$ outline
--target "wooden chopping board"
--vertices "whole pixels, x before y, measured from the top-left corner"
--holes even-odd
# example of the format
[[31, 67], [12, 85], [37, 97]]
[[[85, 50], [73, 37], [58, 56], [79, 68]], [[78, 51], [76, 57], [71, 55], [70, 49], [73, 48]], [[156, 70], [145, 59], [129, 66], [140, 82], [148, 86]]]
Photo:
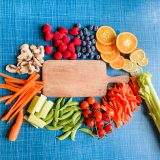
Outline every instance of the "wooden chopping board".
[[109, 77], [106, 73], [106, 63], [100, 60], [49, 60], [44, 63], [42, 71], [42, 78], [45, 84], [43, 90], [43, 94], [47, 96], [48, 97], [79, 97], [100, 96], [104, 96], [106, 93], [106, 87], [108, 83], [118, 83], [116, 82], [126, 83], [129, 81], [129, 77], [127, 74], [114, 77]]

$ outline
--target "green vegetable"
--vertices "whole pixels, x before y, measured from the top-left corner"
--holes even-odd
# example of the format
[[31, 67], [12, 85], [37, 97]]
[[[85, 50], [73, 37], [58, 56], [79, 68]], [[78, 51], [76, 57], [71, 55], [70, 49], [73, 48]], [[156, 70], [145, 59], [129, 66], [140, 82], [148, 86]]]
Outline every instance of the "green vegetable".
[[74, 141], [75, 139], [75, 135], [76, 137], [77, 130], [73, 130], [75, 131], [72, 131], [71, 136], [71, 140]]
[[24, 118], [27, 122], [28, 122], [33, 126], [36, 128], [39, 128], [37, 126], [32, 123], [28, 121], [29, 116], [25, 115]]
[[68, 131], [66, 132], [62, 135], [58, 137], [57, 138], [57, 139], [62, 140], [63, 140], [70, 136], [71, 132], [72, 131]]
[[58, 124], [64, 126], [70, 123], [72, 120], [71, 118], [67, 118], [67, 119], [62, 120], [58, 122]]
[[49, 130], [59, 130], [63, 128], [63, 126], [55, 126], [57, 127], [51, 126], [47, 126], [45, 127]]
[[61, 102], [60, 106], [63, 107], [65, 103], [65, 98], [63, 98]]
[[55, 112], [54, 117], [56, 122], [58, 122], [59, 114], [60, 104], [63, 98], [59, 98], [56, 102]]
[[45, 121], [49, 120], [50, 118], [54, 117], [54, 110], [52, 108], [51, 110], [44, 120]]
[[157, 94], [153, 86], [151, 79], [152, 76], [150, 72], [145, 72], [147, 73], [142, 73], [138, 78], [138, 83], [140, 87], [139, 92], [141, 96], [145, 101], [149, 110], [150, 113], [149, 113], [152, 117], [160, 133], [160, 99], [159, 99]]
[[62, 112], [62, 115], [72, 110], [77, 111], [81, 110], [82, 109], [78, 106], [69, 106], [71, 107], [67, 107], [66, 109], [59, 111]]
[[84, 121], [84, 117], [81, 117], [81, 118], [76, 124], [72, 130], [73, 131], [77, 130], [78, 129], [82, 126]]
[[65, 127], [61, 130], [64, 132], [66, 132], [72, 129], [72, 127], [67, 125], [65, 125]]
[[78, 111], [75, 113], [74, 114], [72, 117], [72, 120], [73, 124], [76, 124], [76, 120], [80, 115], [81, 117], [82, 111]]
[[57, 122], [56, 122], [53, 120], [52, 124], [55, 128], [57, 126]]
[[80, 128], [79, 130], [83, 132], [88, 134], [93, 137], [95, 136], [91, 130], [87, 128]]
[[35, 107], [38, 101], [39, 97], [40, 96], [34, 96], [34, 97], [31, 102], [27, 110], [29, 113], [33, 113], [34, 115], [35, 111]]
[[63, 120], [68, 118], [72, 116], [74, 112], [72, 109], [71, 111], [65, 114], [61, 117], [60, 116], [59, 120]]
[[54, 118], [55, 117], [51, 117], [51, 118], [44, 122], [46, 122], [46, 125], [50, 124], [53, 120]]

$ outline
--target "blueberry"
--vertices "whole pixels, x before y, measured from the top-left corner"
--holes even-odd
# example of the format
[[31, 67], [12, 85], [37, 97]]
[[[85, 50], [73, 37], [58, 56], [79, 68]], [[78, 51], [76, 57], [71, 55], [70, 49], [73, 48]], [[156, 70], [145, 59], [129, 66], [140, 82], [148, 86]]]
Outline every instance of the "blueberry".
[[91, 44], [96, 44], [96, 40], [94, 39], [93, 38], [91, 42], [93, 43]]
[[94, 55], [92, 54], [90, 54], [89, 58], [92, 59], [94, 59]]
[[89, 57], [91, 55], [88, 53], [86, 53], [86, 57]]
[[88, 48], [87, 46], [87, 52], [89, 53], [93, 52], [92, 51], [90, 47]]
[[93, 30], [93, 25], [89, 25], [86, 27], [90, 30]]
[[82, 41], [82, 46], [86, 46], [86, 41]]
[[86, 38], [84, 36], [80, 36], [80, 39], [83, 40]]
[[86, 36], [85, 39], [87, 41], [91, 40], [90, 39], [89, 36]]
[[77, 46], [76, 49], [77, 54], [81, 49], [81, 46]]
[[86, 59], [86, 55], [82, 55], [82, 58], [85, 59]]
[[78, 54], [77, 52], [77, 56], [79, 59], [82, 55], [82, 53], [80, 51]]
[[83, 36], [83, 31], [81, 29], [79, 32], [80, 37], [81, 36]]
[[83, 28], [83, 33], [85, 30], [85, 32], [89, 30], [87, 28]]
[[94, 39], [94, 35], [90, 35], [89, 38], [90, 36], [90, 40]]
[[75, 36], [80, 39], [81, 39], [81, 36], [79, 35]]
[[91, 46], [92, 53], [94, 50], [95, 52], [95, 46]]
[[84, 30], [83, 33], [84, 35], [88, 36], [89, 33], [87, 33], [89, 32]]
[[98, 26], [94, 26], [93, 29], [95, 32], [98, 30]]
[[102, 59], [101, 58], [100, 55], [95, 55], [95, 59], [98, 60]]
[[86, 53], [86, 49], [87, 51], [86, 47], [82, 47], [81, 51], [83, 52], [81, 53]]
[[75, 27], [80, 28], [82, 26], [80, 25], [82, 24], [78, 23], [74, 25]]
[[91, 49], [91, 46], [87, 45], [86, 47], [87, 49]]
[[90, 41], [88, 41], [87, 44], [87, 46], [91, 46], [92, 42]]

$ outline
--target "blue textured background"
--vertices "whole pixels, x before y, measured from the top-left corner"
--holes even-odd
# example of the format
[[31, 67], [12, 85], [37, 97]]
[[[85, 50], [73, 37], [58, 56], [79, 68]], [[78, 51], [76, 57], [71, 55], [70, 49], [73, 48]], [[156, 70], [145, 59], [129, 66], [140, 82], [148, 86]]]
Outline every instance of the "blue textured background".
[[[108, 25], [120, 31], [131, 31], [136, 35], [139, 41], [139, 47], [144, 49], [149, 59], [149, 64], [144, 70], [150, 70], [153, 74], [153, 83], [157, 90], [158, 94], [160, 94], [160, 73], [159, 75], [160, 64], [160, 1], [156, 0], [102, 0], [74, 0], [70, 1], [65, 0], [61, 1], [45, 0], [0, 0], [0, 71], [5, 72], [4, 66], [9, 63], [15, 63], [19, 45], [24, 43], [37, 44], [48, 44], [43, 41], [40, 31], [41, 24], [50, 23], [54, 28], [61, 26], [71, 27], [74, 23], [79, 22], [84, 25], [90, 24], [101, 25]], [[7, 140], [6, 135], [11, 124], [7, 125], [3, 122], [0, 122], [0, 160], [44, 159], [45, 160], [53, 159], [62, 160], [68, 159], [69, 160], [137, 160], [156, 160], [160, 159], [160, 141], [159, 134], [151, 118], [148, 116], [146, 107], [143, 105], [139, 110], [139, 112], [135, 112], [133, 120], [128, 124], [118, 129], [116, 129], [114, 133], [102, 140], [99, 140], [91, 138], [85, 134], [78, 132], [75, 143], [68, 139], [64, 141], [58, 141], [55, 137], [60, 133], [37, 129], [36, 129], [26, 123], [24, 123], [18, 139], [15, 143], [12, 143]], [[0, 116], [8, 108], [2, 104], [0, 106]], [[113, 75], [119, 73], [109, 69], [109, 73]], [[0, 96], [8, 93], [4, 90], [0, 90]]]

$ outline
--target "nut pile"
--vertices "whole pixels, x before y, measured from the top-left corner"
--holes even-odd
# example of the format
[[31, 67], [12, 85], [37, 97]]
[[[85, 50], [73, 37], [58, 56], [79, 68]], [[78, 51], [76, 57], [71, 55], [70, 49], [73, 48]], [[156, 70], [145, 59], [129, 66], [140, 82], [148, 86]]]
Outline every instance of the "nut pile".
[[44, 46], [40, 46], [30, 45], [29, 47], [29, 44], [24, 44], [19, 47], [20, 51], [20, 53], [17, 58], [17, 65], [9, 64], [6, 66], [6, 70], [11, 73], [26, 74], [24, 73], [32, 74], [35, 70], [35, 72], [39, 72], [40, 70], [40, 68], [44, 62]]

